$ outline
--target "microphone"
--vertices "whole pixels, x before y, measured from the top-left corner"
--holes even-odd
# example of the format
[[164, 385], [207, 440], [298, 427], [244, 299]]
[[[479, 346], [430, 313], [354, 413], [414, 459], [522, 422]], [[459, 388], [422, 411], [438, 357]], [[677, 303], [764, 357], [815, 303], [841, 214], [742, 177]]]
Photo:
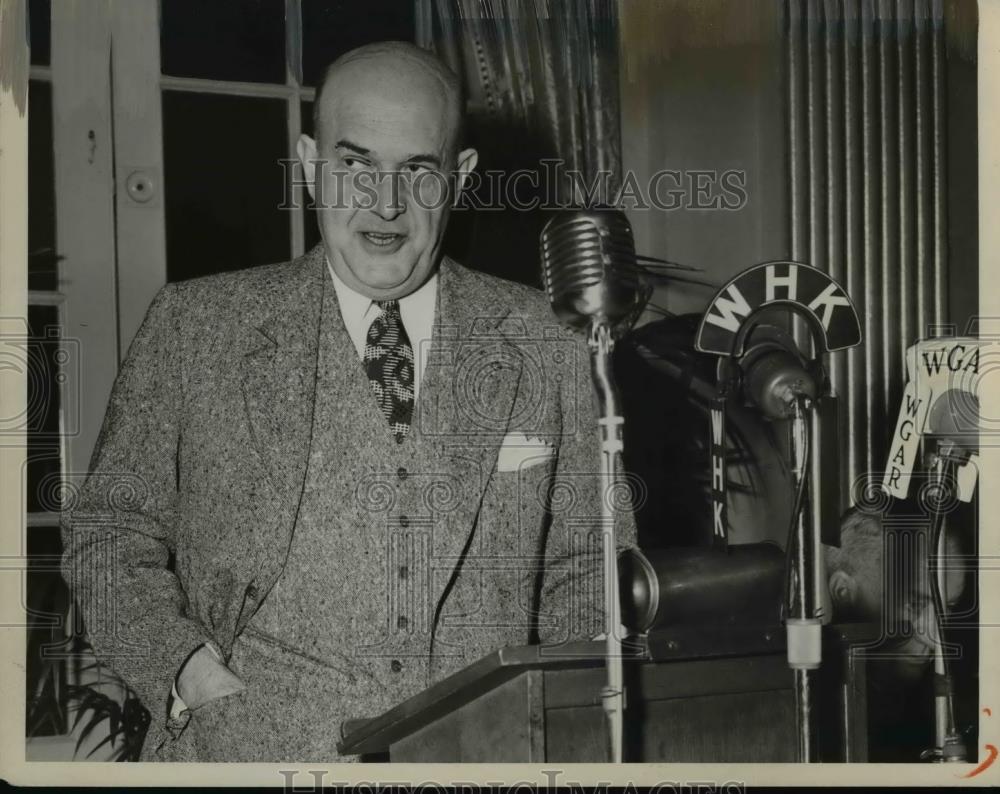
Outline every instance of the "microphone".
[[614, 379], [611, 355], [616, 337], [631, 327], [647, 301], [652, 288], [640, 276], [631, 227], [622, 210], [597, 207], [561, 212], [544, 225], [540, 238], [543, 283], [554, 312], [562, 324], [587, 333], [592, 376], [599, 404], [598, 431], [600, 438], [601, 508], [607, 684], [600, 693], [607, 723], [611, 761], [619, 764], [623, 759], [624, 681], [620, 628], [621, 614], [615, 535], [615, 511], [606, 495], [616, 482], [623, 450], [623, 418], [619, 395]]
[[796, 400], [801, 396], [815, 400], [817, 389], [815, 378], [807, 372], [795, 343], [788, 334], [775, 326], [760, 325], [754, 327], [749, 334], [749, 346], [738, 364], [744, 375], [744, 395], [748, 403], [757, 407], [766, 418], [773, 420], [791, 418], [794, 414]]
[[595, 207], [561, 212], [548, 221], [542, 231], [540, 239], [543, 284], [554, 312], [560, 321], [570, 327], [581, 330], [597, 325], [609, 327], [613, 336], [618, 336], [633, 324], [649, 299], [652, 289], [637, 261], [631, 225], [622, 210], [613, 208]]
[[[899, 500], [908, 498], [913, 468], [921, 457], [921, 447], [926, 463], [942, 457], [959, 466], [960, 499], [968, 502], [975, 487], [977, 466], [968, 466], [969, 459], [979, 454], [982, 419], [979, 394], [982, 377], [981, 362], [981, 341], [970, 336], [922, 339], [909, 347], [906, 354], [906, 382], [888, 455], [882, 489]], [[921, 445], [922, 438], [933, 443]]]
[[978, 395], [960, 388], [952, 388], [947, 390], [937, 398], [928, 410], [926, 422], [926, 434], [936, 440], [940, 449], [949, 449], [951, 457], [963, 459], [979, 454], [979, 432], [981, 424], [980, 404]]
[[[913, 468], [921, 457], [933, 488], [940, 496], [954, 489], [954, 495], [962, 502], [971, 501], [978, 477], [979, 432], [981, 427], [980, 390], [983, 375], [980, 358], [982, 341], [974, 337], [934, 337], [917, 341], [906, 350], [907, 377], [881, 488], [896, 499], [906, 499], [909, 493]], [[944, 548], [946, 512], [941, 496], [925, 501], [931, 512], [931, 531], [927, 564], [934, 618], [931, 624], [937, 637], [933, 650], [935, 685], [934, 700], [935, 745], [921, 755], [941, 762], [966, 760], [965, 745], [955, 723], [952, 686], [953, 674], [943, 646], [944, 628], [948, 613], [948, 605], [942, 594], [946, 592], [945, 566], [941, 564]], [[921, 453], [922, 439], [932, 442]]]
[[[741, 389], [744, 398], [771, 419], [792, 419], [793, 442], [792, 449], [793, 471], [797, 481], [788, 538], [785, 592], [787, 657], [795, 679], [795, 703], [799, 761], [815, 761], [817, 721], [811, 671], [821, 667], [824, 578], [822, 567], [822, 528], [839, 526], [839, 478], [825, 475], [822, 467], [836, 464], [833, 456], [821, 454], [820, 437], [836, 434], [837, 404], [821, 363], [821, 354], [850, 347], [861, 342], [861, 324], [847, 291], [822, 270], [795, 261], [763, 262], [737, 275], [716, 293], [700, 324], [695, 348], [718, 355], [721, 390], [717, 408], [713, 408], [712, 493], [717, 535], [724, 546], [727, 542], [725, 527], [725, 458], [724, 439], [725, 403], [727, 395]], [[744, 344], [758, 315], [772, 307], [785, 309], [801, 317], [809, 327], [817, 358], [809, 362], [786, 333], [764, 327], [767, 337], [745, 353]]]

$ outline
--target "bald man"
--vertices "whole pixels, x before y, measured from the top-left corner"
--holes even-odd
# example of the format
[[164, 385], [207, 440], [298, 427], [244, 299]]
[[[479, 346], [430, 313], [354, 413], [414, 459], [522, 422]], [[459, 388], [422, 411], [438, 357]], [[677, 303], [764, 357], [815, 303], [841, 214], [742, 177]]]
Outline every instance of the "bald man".
[[[582, 639], [602, 631], [599, 455], [595, 405], [585, 344], [558, 331], [541, 292], [462, 267], [440, 253], [450, 207], [476, 162], [476, 151], [462, 146], [462, 102], [457, 77], [427, 52], [399, 42], [367, 46], [343, 56], [328, 69], [315, 102], [316, 140], [303, 136], [297, 146], [318, 214], [323, 244], [294, 261], [165, 286], [153, 302], [116, 382], [88, 479], [64, 521], [64, 566], [96, 653], [136, 692], [152, 716], [142, 759], [193, 761], [333, 761], [344, 720], [377, 715], [501, 646]], [[619, 545], [633, 544], [634, 525], [627, 499], [620, 505]]]
[[[893, 527], [886, 529], [880, 515], [853, 506], [842, 517], [840, 547], [824, 547], [833, 619], [839, 622], [861, 621], [880, 624], [883, 632], [877, 656], [884, 663], [877, 666], [879, 674], [892, 676], [902, 682], [912, 682], [923, 674], [932, 660], [936, 639], [936, 628], [931, 582], [928, 572], [929, 539], [927, 530]], [[948, 609], [952, 610], [965, 592], [968, 576], [961, 564], [962, 550], [958, 535], [953, 527], [945, 527], [945, 557], [942, 561], [946, 591], [941, 594]]]

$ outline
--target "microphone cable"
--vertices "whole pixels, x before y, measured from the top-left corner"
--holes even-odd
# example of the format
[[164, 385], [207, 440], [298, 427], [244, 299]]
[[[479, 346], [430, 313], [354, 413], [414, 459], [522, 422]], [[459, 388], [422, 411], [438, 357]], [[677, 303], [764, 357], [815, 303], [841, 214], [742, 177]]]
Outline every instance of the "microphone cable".
[[[942, 510], [945, 495], [940, 493], [938, 498], [932, 501], [932, 518], [930, 543], [926, 566], [934, 612], [937, 647], [934, 652], [940, 655], [944, 672], [939, 679], [936, 674], [935, 688], [943, 687], [947, 695], [948, 717], [948, 733], [953, 734], [956, 730], [952, 689], [953, 683], [949, 668], [948, 660], [944, 652], [944, 622], [945, 608], [944, 597], [941, 592], [939, 580], [933, 564], [936, 561], [940, 567], [941, 561], [938, 551], [944, 528], [944, 514]], [[947, 483], [953, 480], [954, 464], [943, 456], [937, 456], [935, 467], [939, 467], [941, 488], [947, 487]]]
[[[798, 518], [804, 505], [804, 501], [809, 477], [809, 464], [812, 440], [811, 422], [804, 420], [801, 443], [801, 455], [798, 456], [802, 466], [802, 471], [797, 485], [787, 532], [785, 552], [786, 556], [783, 590], [784, 596], [781, 608], [783, 619], [787, 619], [792, 595], [792, 582], [794, 554], [798, 553], [796, 539]], [[796, 400], [796, 414], [799, 414], [810, 400], [801, 394]]]

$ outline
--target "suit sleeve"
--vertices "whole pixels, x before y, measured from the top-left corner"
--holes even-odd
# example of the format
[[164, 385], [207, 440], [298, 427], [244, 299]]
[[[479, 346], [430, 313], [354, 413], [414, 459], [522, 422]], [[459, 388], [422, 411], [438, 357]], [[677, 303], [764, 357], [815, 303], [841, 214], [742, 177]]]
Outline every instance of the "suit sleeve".
[[636, 546], [636, 527], [633, 511], [634, 498], [643, 490], [626, 479], [619, 454], [619, 475], [611, 487], [601, 481], [601, 441], [598, 404], [591, 376], [589, 350], [585, 342], [577, 339], [572, 377], [564, 378], [559, 394], [561, 430], [554, 476], [548, 492], [550, 523], [546, 537], [539, 614], [539, 639], [543, 644], [588, 639], [604, 631], [603, 540], [601, 500], [605, 493], [614, 508], [616, 551]]
[[177, 466], [182, 398], [181, 370], [182, 338], [175, 317], [176, 287], [166, 286], [156, 296], [118, 374], [86, 479], [62, 519], [63, 549], [62, 570], [82, 616], [85, 631], [99, 660], [111, 668], [137, 693], [155, 722], [167, 720], [168, 699], [178, 670], [193, 650], [211, 637], [202, 625], [186, 616], [187, 598], [169, 563], [175, 546], [175, 519], [178, 498]]

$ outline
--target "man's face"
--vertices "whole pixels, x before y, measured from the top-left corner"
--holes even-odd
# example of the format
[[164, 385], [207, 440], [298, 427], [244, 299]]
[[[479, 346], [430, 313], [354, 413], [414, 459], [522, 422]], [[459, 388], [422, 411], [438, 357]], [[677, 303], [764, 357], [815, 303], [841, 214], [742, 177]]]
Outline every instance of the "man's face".
[[373, 58], [345, 65], [323, 91], [319, 122], [319, 147], [306, 135], [299, 141], [299, 154], [317, 206], [317, 215], [327, 254], [335, 272], [350, 287], [372, 299], [385, 300], [407, 296], [425, 283], [437, 267], [452, 196], [449, 186], [452, 171], [464, 176], [475, 166], [476, 154], [472, 149], [456, 154], [455, 131], [458, 111], [440, 82], [413, 63], [409, 74], [398, 60]]
[[[865, 620], [877, 623], [892, 631], [882, 651], [895, 655], [894, 672], [900, 679], [910, 680], [922, 675], [934, 653], [936, 630], [930, 578], [927, 572], [927, 557], [921, 552], [912, 559], [900, 560], [893, 567], [894, 572], [905, 568], [905, 575], [894, 574], [893, 593], [886, 592], [881, 558], [864, 567], [865, 572], [849, 578], [853, 611]], [[959, 568], [957, 544], [949, 542], [942, 565], [945, 575], [945, 591], [942, 595], [949, 609], [957, 603], [964, 591], [967, 573]], [[834, 601], [844, 600], [842, 593], [838, 596], [837, 587], [831, 577]]]

